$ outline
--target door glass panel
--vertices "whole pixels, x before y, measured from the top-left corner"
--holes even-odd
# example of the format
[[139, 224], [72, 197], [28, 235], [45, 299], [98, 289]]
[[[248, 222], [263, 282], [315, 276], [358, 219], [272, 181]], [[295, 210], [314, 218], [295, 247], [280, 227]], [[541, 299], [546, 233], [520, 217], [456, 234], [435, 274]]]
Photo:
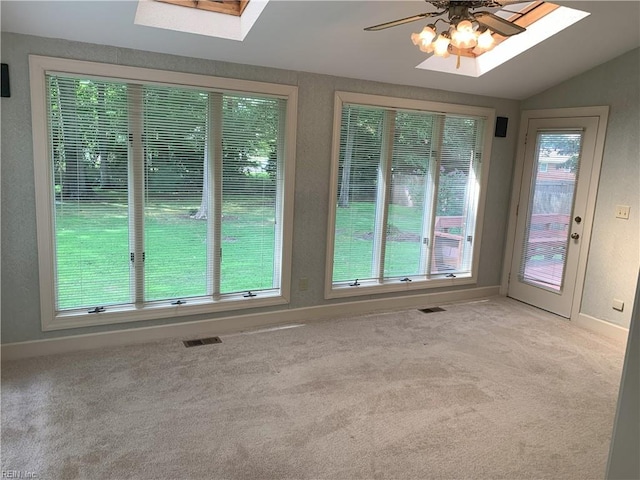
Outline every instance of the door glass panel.
[[570, 237], [574, 199], [579, 170], [580, 154], [583, 135], [582, 131], [564, 131], [538, 131], [536, 139], [536, 145], [529, 206], [523, 249], [523, 255], [519, 273], [520, 281], [538, 287], [560, 294], [563, 290], [567, 253]]

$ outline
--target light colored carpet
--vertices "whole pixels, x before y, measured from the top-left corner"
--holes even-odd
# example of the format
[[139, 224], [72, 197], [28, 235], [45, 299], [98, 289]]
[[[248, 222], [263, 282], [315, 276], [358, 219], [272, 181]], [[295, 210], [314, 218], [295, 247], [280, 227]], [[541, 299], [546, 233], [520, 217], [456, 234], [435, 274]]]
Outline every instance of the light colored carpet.
[[223, 344], [185, 348], [179, 339], [4, 363], [2, 367], [2, 470], [34, 471], [40, 479], [364, 479], [596, 479], [604, 476], [623, 356], [623, 345], [576, 327], [563, 320], [508, 299], [498, 298], [484, 302], [446, 306], [446, 312], [427, 314], [414, 310], [324, 321], [292, 329], [222, 337]]

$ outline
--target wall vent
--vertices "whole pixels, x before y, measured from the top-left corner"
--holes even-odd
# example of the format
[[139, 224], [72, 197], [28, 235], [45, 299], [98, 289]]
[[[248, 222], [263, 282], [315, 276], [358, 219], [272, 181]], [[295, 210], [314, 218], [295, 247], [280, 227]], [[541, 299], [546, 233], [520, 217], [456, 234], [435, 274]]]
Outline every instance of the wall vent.
[[440, 307], [430, 307], [432, 308], [419, 309], [420, 312], [425, 313], [430, 313], [446, 311], [446, 310]]
[[222, 343], [221, 339], [218, 337], [209, 337], [207, 338], [188, 340], [183, 341], [183, 342], [186, 348], [191, 347], [205, 345], [215, 344]]

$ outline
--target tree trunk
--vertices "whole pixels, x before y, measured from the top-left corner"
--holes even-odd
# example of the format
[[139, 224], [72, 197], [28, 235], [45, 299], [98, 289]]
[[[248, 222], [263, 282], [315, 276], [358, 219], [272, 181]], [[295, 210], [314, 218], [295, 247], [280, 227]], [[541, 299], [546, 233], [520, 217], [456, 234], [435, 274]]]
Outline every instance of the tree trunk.
[[100, 182], [100, 186], [104, 188], [108, 187], [108, 159], [107, 136], [106, 100], [105, 91], [105, 85], [99, 82], [98, 87], [98, 140], [96, 160], [99, 161]]
[[205, 139], [204, 157], [203, 168], [203, 175], [202, 190], [201, 203], [199, 208], [195, 215], [192, 216], [192, 218], [200, 220], [205, 220], [208, 218], [209, 180], [209, 169], [208, 146], [208, 139]]
[[345, 157], [343, 165], [342, 172], [338, 206], [342, 208], [348, 208], [350, 200], [350, 185], [351, 167], [353, 152], [353, 148], [355, 133], [355, 128], [351, 128], [351, 116], [350, 114], [347, 126], [347, 142], [345, 150]]

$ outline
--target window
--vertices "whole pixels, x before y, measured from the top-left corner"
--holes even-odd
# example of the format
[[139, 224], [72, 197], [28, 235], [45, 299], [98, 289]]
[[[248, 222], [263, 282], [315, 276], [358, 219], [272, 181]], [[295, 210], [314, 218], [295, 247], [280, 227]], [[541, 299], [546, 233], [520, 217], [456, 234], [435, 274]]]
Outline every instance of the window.
[[336, 96], [332, 197], [328, 245], [327, 298], [377, 292], [474, 282], [476, 260], [479, 244], [483, 173], [487, 168], [490, 140], [487, 126], [495, 118], [492, 110], [339, 92]]
[[288, 302], [292, 210], [293, 146], [296, 88], [236, 81], [224, 79], [31, 56], [38, 232], [43, 329], [52, 329], [270, 305]]

